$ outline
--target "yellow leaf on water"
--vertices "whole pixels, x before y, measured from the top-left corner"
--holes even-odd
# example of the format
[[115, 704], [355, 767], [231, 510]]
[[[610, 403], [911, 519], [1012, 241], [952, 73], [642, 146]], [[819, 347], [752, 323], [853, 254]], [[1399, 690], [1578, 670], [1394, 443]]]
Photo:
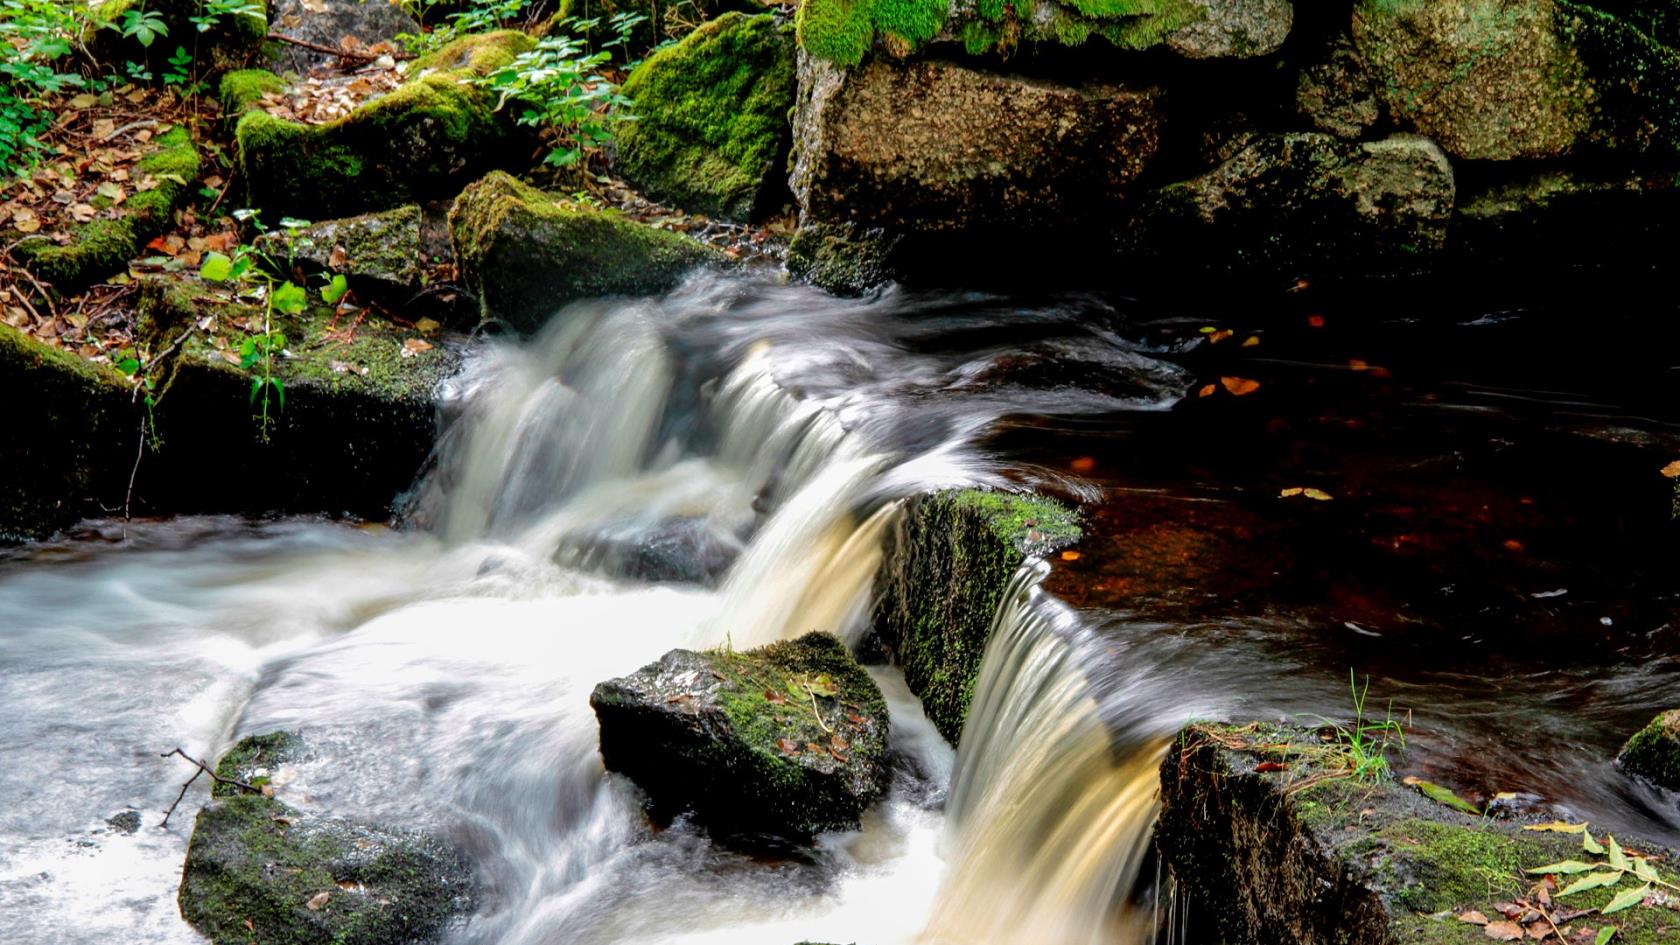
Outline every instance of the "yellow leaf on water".
[[1292, 487], [1281, 490], [1280, 498], [1302, 497], [1318, 501], [1330, 501], [1334, 498], [1328, 493], [1320, 489], [1311, 487]]
[[1261, 386], [1259, 382], [1251, 379], [1241, 377], [1227, 376], [1220, 379], [1222, 386], [1234, 396], [1245, 396], [1258, 390]]
[[1242, 342], [1241, 347], [1247, 348], [1250, 347], [1258, 346], [1260, 342], [1260, 338], [1257, 336], [1250, 336]]
[[1680, 460], [1676, 460], [1664, 466], [1660, 471], [1662, 475], [1668, 478], [1680, 478]]

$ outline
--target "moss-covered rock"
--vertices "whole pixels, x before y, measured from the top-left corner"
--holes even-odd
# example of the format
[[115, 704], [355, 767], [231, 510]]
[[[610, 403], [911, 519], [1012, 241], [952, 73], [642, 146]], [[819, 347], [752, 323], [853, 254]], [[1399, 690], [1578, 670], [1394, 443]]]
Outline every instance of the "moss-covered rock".
[[[477, 891], [470, 864], [460, 852], [428, 836], [390, 831], [304, 812], [273, 798], [220, 784], [213, 801], [198, 814], [189, 846], [178, 898], [183, 919], [217, 945], [246, 945], [253, 941], [308, 945], [389, 945], [425, 942], [437, 938], [452, 918], [471, 911]], [[278, 733], [240, 742], [218, 766], [222, 776], [243, 771], [267, 752], [286, 750], [296, 737]]]
[[212, 789], [212, 797], [232, 797], [248, 793], [238, 786], [225, 781], [236, 781], [260, 789], [270, 784], [274, 771], [282, 765], [300, 760], [305, 752], [304, 740], [297, 733], [282, 730], [265, 734], [248, 736], [242, 739], [226, 752], [216, 765], [215, 775], [224, 780], [216, 782]]
[[275, 218], [286, 215], [308, 218], [321, 216], [324, 207], [333, 215], [382, 209], [449, 196], [484, 171], [529, 157], [528, 138], [496, 104], [495, 96], [472, 82], [531, 48], [535, 41], [517, 30], [466, 36], [409, 65], [412, 79], [388, 94], [361, 105], [343, 118], [320, 125], [304, 125], [257, 111], [246, 112], [236, 126], [236, 159], [249, 202]]
[[[107, 0], [92, 7], [82, 42], [98, 61], [117, 71], [125, 63], [140, 63], [159, 81], [166, 72], [168, 60], [181, 48], [195, 56], [191, 67], [199, 79], [248, 66], [257, 59], [268, 31], [267, 0], [253, 0], [256, 15], [223, 13], [202, 30], [193, 20], [204, 15], [202, 0]], [[160, 19], [165, 30], [147, 45], [132, 36], [124, 36], [121, 30], [128, 13], [140, 11]]]
[[786, 264], [790, 274], [838, 295], [860, 295], [893, 279], [895, 274], [892, 259], [898, 238], [879, 228], [866, 228], [847, 223], [839, 224], [807, 222], [798, 227], [789, 243]]
[[1591, 149], [1670, 156], [1680, 153], [1680, 55], [1634, 25], [1587, 4], [1556, 0], [1508, 3], [1497, 0], [1360, 0], [1354, 11], [1353, 35], [1392, 117], [1404, 127], [1432, 137], [1450, 154], [1467, 159], [1498, 160], [1557, 157]]
[[[668, 40], [680, 40], [692, 31], [695, 23], [702, 23], [727, 12], [763, 13], [769, 5], [753, 0], [668, 0], [662, 3], [651, 0], [560, 0], [555, 14], [537, 28], [536, 35], [543, 36], [562, 30], [579, 36], [597, 48], [614, 37], [610, 28], [610, 19], [619, 14], [639, 14], [647, 19], [631, 32], [626, 51], [631, 58], [639, 58]], [[596, 21], [592, 29], [580, 30], [575, 28], [578, 21]]]
[[291, 233], [289, 254], [278, 234], [262, 238], [262, 243], [272, 257], [289, 258], [306, 272], [328, 272], [346, 275], [350, 286], [364, 298], [372, 296], [408, 297], [421, 288], [426, 273], [422, 237], [422, 209], [415, 204], [391, 210], [314, 223]]
[[1661, 713], [1647, 726], [1627, 740], [1616, 760], [1624, 771], [1673, 791], [1680, 791], [1680, 708]]
[[[1581, 834], [1522, 830], [1520, 824], [1460, 813], [1396, 782], [1366, 783], [1333, 776], [1340, 767], [1335, 751], [1317, 731], [1258, 725], [1192, 725], [1181, 732], [1161, 768], [1161, 812], [1154, 841], [1187, 904], [1191, 940], [1214, 939], [1235, 943], [1319, 942], [1370, 945], [1472, 945], [1490, 939], [1481, 926], [1455, 918], [1473, 909], [1496, 921], [1502, 919], [1496, 904], [1522, 898], [1540, 878], [1524, 870], [1569, 859], [1603, 859], [1584, 853]], [[1670, 941], [1680, 922], [1664, 908], [1637, 907], [1611, 916], [1585, 915], [1572, 920], [1576, 928], [1616, 925], [1615, 941], [1646, 945]], [[1557, 899], [1559, 906], [1591, 910], [1603, 907], [1618, 891], [1635, 886], [1631, 876], [1616, 888], [1602, 888]], [[1671, 860], [1672, 854], [1625, 836], [1617, 839], [1631, 852]], [[1675, 881], [1668, 869], [1658, 866], [1665, 880]]]
[[648, 793], [655, 811], [665, 815], [688, 810], [721, 833], [808, 838], [819, 832], [857, 828], [861, 813], [886, 789], [885, 747], [889, 724], [884, 698], [867, 672], [857, 665], [838, 638], [814, 633], [746, 652], [675, 650], [634, 674], [599, 684], [589, 698], [601, 725], [601, 753], [607, 769], [627, 774]]
[[619, 129], [616, 168], [652, 197], [690, 211], [742, 222], [781, 208], [788, 196], [783, 168], [790, 138], [788, 114], [794, 100], [794, 46], [791, 34], [767, 13], [751, 17], [732, 12], [699, 28], [678, 44], [659, 51], [633, 71], [621, 90], [634, 101], [636, 119]]
[[134, 176], [138, 190], [119, 207], [120, 216], [100, 218], [74, 229], [71, 243], [62, 246], [44, 238], [24, 240], [15, 248], [16, 253], [39, 278], [65, 293], [76, 291], [104, 277], [122, 271], [143, 245], [171, 224], [173, 214], [188, 195], [189, 185], [197, 179], [201, 165], [201, 154], [186, 127], [175, 126], [156, 136], [154, 149], [136, 163]]
[[254, 107], [264, 95], [282, 93], [288, 86], [283, 78], [266, 69], [241, 69], [224, 74], [218, 84], [218, 100], [222, 108], [224, 119], [232, 124]]
[[1326, 275], [1405, 273], [1431, 264], [1444, 247], [1456, 195], [1454, 172], [1446, 156], [1429, 140], [1409, 135], [1356, 144], [1316, 132], [1258, 136], [1219, 167], [1199, 177], [1161, 188], [1142, 201], [1121, 242], [1122, 250], [1135, 258], [1191, 269], [1257, 271], [1282, 267]]
[[523, 331], [537, 330], [559, 307], [578, 299], [604, 295], [653, 293], [668, 290], [695, 267], [724, 260], [720, 252], [695, 240], [628, 219], [617, 212], [578, 204], [541, 191], [499, 171], [467, 187], [450, 210], [451, 237], [463, 284], [480, 298], [485, 317], [501, 319]]
[[0, 443], [0, 534], [0, 544], [46, 537], [98, 509], [97, 499], [111, 504], [121, 500], [122, 456], [132, 463], [134, 440], [138, 433], [138, 416], [123, 378], [111, 369], [41, 343], [0, 322], [0, 401], [14, 406]]
[[1160, 143], [1163, 97], [1160, 88], [1097, 83], [1070, 85], [991, 72], [951, 62], [930, 60], [901, 63], [877, 59], [850, 70], [801, 54], [800, 99], [796, 108], [792, 187], [808, 220], [915, 231], [964, 230], [1029, 226], [1066, 227], [1108, 214], [1155, 157]]
[[1077, 541], [1081, 534], [1076, 514], [1057, 501], [1037, 496], [978, 490], [956, 490], [918, 496], [908, 503], [889, 542], [883, 567], [876, 580], [874, 626], [879, 641], [903, 668], [907, 683], [941, 733], [953, 744], [958, 742], [993, 620], [1013, 575], [1029, 555], [1040, 556]]

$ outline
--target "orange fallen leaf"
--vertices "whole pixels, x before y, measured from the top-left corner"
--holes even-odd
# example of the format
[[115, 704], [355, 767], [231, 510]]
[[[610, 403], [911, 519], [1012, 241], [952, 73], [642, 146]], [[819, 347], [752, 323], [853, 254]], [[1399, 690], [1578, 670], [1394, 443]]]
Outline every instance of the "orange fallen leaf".
[[1680, 478], [1680, 460], [1676, 460], [1664, 466], [1660, 471], [1663, 476], [1669, 478]]
[[1062, 561], [1076, 561], [1080, 559], [1081, 553], [1077, 551], [1069, 550], [1061, 552], [1060, 557]]
[[1220, 382], [1225, 389], [1234, 396], [1245, 396], [1253, 393], [1261, 387], [1260, 383], [1251, 379], [1240, 377], [1229, 376], [1220, 378]]
[[1308, 315], [1307, 322], [1308, 326], [1314, 328], [1322, 328], [1325, 324], [1325, 319], [1320, 315]]
[[1242, 342], [1241, 347], [1247, 348], [1259, 345], [1260, 341], [1259, 336], [1250, 336]]
[[1209, 336], [1209, 340], [1210, 344], [1215, 344], [1234, 336], [1234, 331], [1228, 329], [1224, 329], [1213, 332]]
[[417, 338], [408, 338], [403, 341], [402, 345], [401, 356], [406, 358], [415, 356], [425, 351], [432, 349], [433, 345], [423, 339]]
[[1203, 398], [1211, 396], [1217, 391], [1217, 386], [1213, 384], [1207, 384], [1198, 390], [1198, 396]]
[[1526, 551], [1526, 546], [1521, 542], [1514, 539], [1508, 539], [1502, 543], [1502, 548], [1513, 553], [1520, 553]]
[[1349, 359], [1348, 363], [1348, 367], [1354, 371], [1361, 372], [1368, 370], [1370, 366], [1366, 361], [1359, 359]]
[[[1075, 472], [1083, 473], [1092, 471], [1096, 464], [1094, 458], [1090, 457], [1077, 457], [1070, 464], [1070, 469]], [[1680, 466], [1680, 462], [1677, 462], [1676, 466]]]

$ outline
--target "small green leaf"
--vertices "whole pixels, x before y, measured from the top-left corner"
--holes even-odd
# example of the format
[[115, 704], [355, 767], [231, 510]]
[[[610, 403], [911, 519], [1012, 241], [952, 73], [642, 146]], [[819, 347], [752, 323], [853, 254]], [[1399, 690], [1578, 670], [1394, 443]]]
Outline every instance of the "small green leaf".
[[1629, 870], [1629, 865], [1627, 857], [1613, 836], [1607, 836], [1606, 841], [1608, 858], [1608, 862], [1611, 867], [1618, 870]]
[[348, 290], [346, 277], [342, 274], [335, 274], [329, 284], [321, 289], [321, 297], [327, 304], [335, 304], [341, 300]]
[[116, 366], [119, 371], [124, 374], [132, 377], [139, 369], [140, 363], [136, 358], [128, 357], [118, 362]]
[[1657, 871], [1646, 858], [1633, 858], [1632, 865], [1636, 876], [1643, 881], [1654, 883], [1660, 881]]
[[1626, 909], [1641, 902], [1644, 898], [1652, 892], [1652, 887], [1648, 884], [1634, 889], [1625, 890], [1618, 894], [1606, 905], [1601, 909], [1601, 913], [1606, 915]]
[[835, 698], [838, 694], [838, 688], [830, 676], [824, 674], [806, 681], [806, 685], [812, 694], [826, 698]]
[[301, 312], [307, 307], [307, 295], [303, 289], [288, 281], [274, 289], [271, 299], [274, 310], [278, 311], [284, 314], [296, 314]]
[[1540, 875], [1567, 875], [1587, 872], [1600, 864], [1592, 864], [1574, 860], [1567, 860], [1539, 867], [1525, 869], [1525, 872]]
[[1583, 851], [1602, 856], [1605, 852], [1605, 848], [1593, 838], [1589, 831], [1583, 830]]
[[281, 410], [284, 410], [285, 404], [285, 397], [284, 386], [280, 379], [271, 377], [269, 382], [275, 390], [278, 397], [278, 404]]
[[227, 256], [218, 252], [210, 252], [204, 259], [199, 272], [200, 277], [208, 281], [219, 282], [228, 281], [232, 271], [232, 260]]
[[1598, 931], [1594, 945], [1605, 945], [1613, 938], [1617, 931], [1615, 926], [1605, 926]]
[[252, 381], [249, 397], [249, 403], [255, 403], [258, 394], [262, 388], [264, 382], [262, 378], [256, 376]]
[[1614, 886], [1624, 874], [1618, 871], [1592, 873], [1574, 882], [1559, 892], [1558, 896], [1565, 896], [1602, 887]]

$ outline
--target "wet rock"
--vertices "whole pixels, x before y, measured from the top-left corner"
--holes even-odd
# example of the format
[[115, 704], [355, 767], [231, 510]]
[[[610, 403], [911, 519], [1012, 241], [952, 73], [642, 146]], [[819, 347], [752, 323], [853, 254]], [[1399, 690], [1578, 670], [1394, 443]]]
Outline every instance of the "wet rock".
[[788, 114], [794, 100], [794, 42], [790, 31], [769, 14], [751, 16], [731, 12], [703, 26], [676, 45], [660, 50], [633, 71], [621, 90], [636, 102], [636, 119], [619, 130], [615, 167], [649, 196], [691, 212], [742, 222], [779, 210], [788, 200], [784, 169], [790, 134]]
[[879, 58], [847, 70], [803, 52], [799, 58], [800, 96], [795, 112], [792, 187], [807, 222], [921, 231], [1017, 226], [1064, 226], [1103, 212], [1143, 172], [1159, 149], [1163, 96], [1159, 88], [1096, 83], [1077, 86], [980, 70], [951, 62], [927, 60], [904, 63]]
[[1559, 0], [1508, 3], [1498, 0], [1361, 0], [1354, 10], [1353, 37], [1395, 122], [1433, 138], [1451, 155], [1476, 161], [1557, 157], [1589, 148], [1627, 153], [1672, 155], [1680, 151], [1680, 55], [1634, 26], [1591, 6]]
[[1617, 757], [1617, 763], [1628, 773], [1673, 791], [1680, 791], [1680, 708], [1661, 713], [1647, 726], [1627, 740]]
[[1142, 202], [1130, 231], [1120, 240], [1126, 252], [1196, 268], [1305, 268], [1313, 272], [1358, 273], [1404, 272], [1427, 264], [1444, 247], [1455, 198], [1455, 181], [1449, 160], [1431, 141], [1413, 136], [1396, 136], [1380, 141], [1351, 143], [1321, 133], [1289, 133], [1263, 136], [1203, 176], [1161, 188]]
[[283, 239], [275, 234], [263, 239], [264, 248], [279, 258], [290, 256], [308, 270], [345, 274], [352, 289], [366, 295], [410, 296], [423, 286], [425, 257], [422, 245], [422, 214], [419, 206], [409, 205], [394, 210], [320, 222], [298, 230], [290, 237], [290, 250]]
[[[460, 852], [432, 837], [369, 826], [296, 809], [273, 797], [248, 793], [220, 784], [215, 797], [196, 817], [178, 897], [183, 918], [216, 945], [245, 945], [252, 940], [325, 945], [384, 945], [395, 942], [426, 942], [438, 938], [453, 918], [471, 912], [477, 896], [472, 868]], [[254, 763], [264, 750], [253, 742], [293, 741], [284, 734], [242, 741], [217, 767], [226, 778]]]
[[1290, 0], [1189, 0], [1189, 4], [1201, 10], [1202, 16], [1167, 34], [1167, 45], [1181, 55], [1191, 59], [1244, 58], [1263, 56], [1277, 51], [1288, 36], [1293, 23], [1293, 7]]
[[[1487, 942], [1482, 927], [1455, 918], [1472, 910], [1502, 921], [1497, 905], [1524, 897], [1537, 879], [1522, 870], [1567, 859], [1584, 859], [1581, 834], [1521, 830], [1521, 822], [1489, 820], [1447, 808], [1394, 781], [1368, 783], [1335, 776], [1337, 757], [1317, 732], [1256, 724], [1247, 726], [1191, 725], [1168, 748], [1161, 770], [1161, 812], [1154, 841], [1186, 904], [1190, 939], [1250, 943], [1301, 942]], [[1636, 908], [1617, 915], [1617, 940], [1653, 944], [1671, 935], [1672, 918], [1661, 909]], [[1605, 906], [1620, 887], [1579, 893], [1560, 902], [1590, 911]], [[1636, 854], [1673, 855], [1630, 836], [1619, 836], [1620, 844]], [[1590, 914], [1577, 920], [1595, 929], [1610, 922]], [[1588, 825], [1601, 842], [1602, 829]]]
[[1081, 534], [1076, 513], [1056, 501], [1036, 496], [976, 490], [957, 490], [918, 496], [910, 501], [889, 539], [882, 568], [876, 579], [873, 623], [879, 641], [903, 668], [907, 684], [922, 701], [928, 717], [951, 744], [958, 743], [994, 615], [1012, 577], [1028, 555], [1043, 555], [1077, 541]]
[[410, 80], [392, 92], [356, 107], [348, 116], [324, 124], [307, 125], [255, 111], [245, 113], [236, 126], [236, 163], [251, 205], [262, 208], [271, 220], [285, 215], [312, 219], [324, 205], [339, 214], [382, 209], [451, 196], [465, 183], [495, 167], [528, 154], [526, 132], [516, 127], [505, 110], [496, 110], [496, 96], [471, 82], [533, 47], [534, 40], [516, 30], [466, 36], [409, 65]]
[[[304, 0], [272, 0], [270, 7], [271, 28], [274, 32], [293, 38], [333, 48], [338, 48], [345, 37], [351, 37], [364, 47], [383, 42], [395, 45], [395, 39], [400, 33], [419, 34], [421, 25], [403, 7], [393, 3], [363, 2], [359, 0], [308, 0], [307, 7]], [[276, 70], [306, 73], [314, 67], [336, 63], [338, 57], [294, 45], [277, 43], [270, 47], [272, 65]]]
[[1346, 138], [1359, 138], [1382, 119], [1382, 106], [1360, 54], [1346, 37], [1338, 37], [1322, 59], [1307, 66], [1301, 72], [1296, 87], [1295, 110], [1318, 130]]
[[807, 222], [799, 226], [789, 244], [786, 264], [790, 274], [836, 294], [845, 295], [860, 295], [889, 281], [894, 277], [892, 255], [900, 239], [879, 228], [867, 228], [847, 223], [834, 224]]
[[464, 190], [450, 211], [451, 236], [463, 284], [480, 298], [485, 318], [498, 318], [525, 332], [539, 329], [553, 313], [568, 302], [595, 296], [653, 293], [670, 289], [694, 267], [724, 261], [721, 252], [690, 238], [634, 221], [616, 212], [578, 204], [531, 187], [504, 173], [493, 173]]
[[675, 650], [636, 673], [599, 684], [589, 699], [600, 721], [602, 757], [607, 768], [627, 775], [647, 792], [655, 811], [664, 815], [689, 810], [719, 833], [806, 838], [821, 832], [857, 828], [862, 811], [886, 789], [884, 755], [888, 724], [885, 702], [877, 686], [835, 637], [816, 633], [745, 652]]
[[127, 835], [131, 835], [138, 832], [142, 824], [140, 812], [133, 810], [129, 810], [118, 813], [104, 821], [115, 831]]
[[646, 582], [676, 582], [716, 586], [744, 548], [740, 539], [715, 527], [705, 518], [676, 518], [649, 528], [632, 523], [587, 534], [562, 549], [576, 555], [582, 566], [596, 568], [611, 576]]

